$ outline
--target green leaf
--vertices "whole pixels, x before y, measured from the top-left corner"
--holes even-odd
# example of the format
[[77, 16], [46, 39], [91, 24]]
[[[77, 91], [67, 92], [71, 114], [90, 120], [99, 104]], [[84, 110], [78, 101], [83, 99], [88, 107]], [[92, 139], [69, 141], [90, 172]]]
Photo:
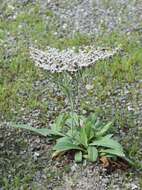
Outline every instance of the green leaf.
[[83, 152], [79, 151], [75, 153], [75, 161], [78, 162], [82, 162], [82, 153]]
[[80, 135], [79, 131], [75, 130], [77, 129], [75, 128], [72, 130], [68, 130], [68, 133], [67, 131], [66, 136], [70, 137], [74, 143], [74, 144], [79, 145], [81, 144], [80, 139]]
[[88, 147], [88, 140], [86, 132], [85, 127], [84, 127], [80, 129], [80, 141], [83, 146]]
[[94, 133], [92, 129], [92, 125], [91, 122], [88, 122], [86, 123], [84, 129], [85, 127], [85, 131], [87, 138], [87, 139], [91, 139], [94, 135]]
[[96, 136], [101, 136], [105, 135], [108, 130], [112, 127], [112, 122], [109, 122], [109, 123], [102, 127], [102, 129], [100, 131], [96, 132]]
[[55, 131], [60, 131], [65, 124], [65, 123], [67, 119], [67, 115], [63, 114], [60, 114], [56, 119], [54, 123], [52, 124], [51, 129]]
[[53, 150], [60, 151], [60, 152], [64, 151], [73, 150], [82, 150], [84, 149], [80, 148], [81, 147], [77, 145], [72, 143], [72, 141], [71, 143], [69, 139], [63, 139], [58, 142], [57, 143], [53, 148]]
[[57, 143], [61, 143], [64, 142], [62, 143], [66, 142], [70, 142], [68, 143], [72, 142], [72, 138], [67, 136], [63, 136], [65, 137], [62, 137], [58, 139], [57, 138]]
[[55, 138], [60, 137], [58, 138], [65, 136], [65, 134], [58, 131], [54, 130], [51, 129], [51, 132], [50, 132], [52, 136], [58, 136]]
[[46, 128], [40, 128], [38, 129], [25, 124], [12, 124], [12, 127], [20, 129], [25, 129], [36, 133], [46, 137], [46, 136], [50, 136], [51, 134], [51, 130]]
[[103, 149], [105, 150], [100, 150], [100, 152], [114, 155], [121, 157], [125, 157], [125, 155], [122, 149]]
[[69, 117], [70, 116], [66, 121], [66, 125], [68, 125], [70, 127], [78, 127], [79, 125], [79, 117], [74, 111], [73, 113], [70, 113]]
[[96, 148], [92, 146], [89, 146], [87, 150], [88, 152], [88, 158], [91, 162], [95, 162], [97, 160], [98, 156], [98, 152]]
[[92, 126], [94, 130], [100, 130], [101, 127], [102, 129], [102, 121], [101, 123], [98, 119], [93, 126]]
[[110, 135], [105, 135], [107, 136], [100, 138], [99, 140], [95, 140], [93, 143], [89, 144], [95, 146], [99, 146], [115, 149], [119, 149], [123, 150], [123, 149], [120, 143], [118, 143], [115, 139], [114, 141], [111, 137], [110, 139]]
[[86, 119], [86, 123], [91, 122], [92, 126], [93, 125], [96, 123], [97, 119], [96, 114], [92, 113], [94, 114], [92, 114]]

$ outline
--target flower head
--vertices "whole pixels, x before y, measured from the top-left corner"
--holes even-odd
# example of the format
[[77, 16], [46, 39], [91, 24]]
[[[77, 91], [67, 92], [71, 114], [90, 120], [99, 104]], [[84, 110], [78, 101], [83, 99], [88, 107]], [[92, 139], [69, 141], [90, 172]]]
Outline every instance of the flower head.
[[65, 71], [74, 72], [85, 67], [87, 67], [95, 64], [97, 61], [106, 59], [111, 57], [117, 53], [119, 49], [118, 48], [116, 49], [110, 50], [107, 48], [96, 48], [93, 46], [82, 46], [84, 47], [80, 47], [78, 52], [75, 52], [73, 48], [72, 49], [70, 48], [60, 51], [59, 49], [48, 47], [46, 52], [32, 47], [30, 47], [30, 55], [31, 57], [34, 61], [36, 65], [45, 70], [47, 70], [54, 73], [55, 72], [61, 72]]

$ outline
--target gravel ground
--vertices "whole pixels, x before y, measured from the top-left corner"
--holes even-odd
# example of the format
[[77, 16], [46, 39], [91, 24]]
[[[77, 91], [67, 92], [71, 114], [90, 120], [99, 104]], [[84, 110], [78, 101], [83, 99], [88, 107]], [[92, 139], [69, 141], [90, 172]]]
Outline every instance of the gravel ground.
[[[101, 36], [106, 33], [111, 32], [128, 33], [128, 34], [134, 31], [142, 31], [142, 13], [141, 15], [142, 9], [142, 0], [115, 0], [117, 1], [109, 0], [69, 0], [71, 1], [65, 0], [46, 0], [48, 1], [42, 0], [11, 0], [13, 1], [5, 0], [5, 4], [9, 5], [9, 8], [12, 9], [11, 5], [12, 7], [19, 5], [25, 6], [30, 3], [34, 4], [39, 3], [41, 11], [40, 13], [43, 17], [44, 21], [47, 23], [53, 23], [54, 27], [56, 26], [55, 34], [59, 37], [68, 36], [68, 37], [72, 36], [78, 32], [84, 34], [93, 35], [93, 37]], [[10, 18], [11, 19], [15, 19], [20, 12], [20, 8], [16, 8]], [[47, 10], [52, 11], [52, 18], [50, 15], [46, 15]], [[47, 28], [48, 31], [48, 25]]]
[[[31, 161], [40, 165], [34, 176], [30, 185], [27, 189], [34, 189], [44, 190], [48, 189], [63, 190], [132, 190], [141, 190], [140, 182], [141, 174], [138, 170], [130, 169], [127, 171], [118, 170], [113, 172], [108, 172], [99, 165], [77, 165], [73, 162], [65, 164], [67, 160], [59, 161], [50, 161], [50, 144], [48, 144], [47, 140], [39, 138], [35, 136], [31, 136], [26, 133], [22, 134], [16, 134], [8, 130], [8, 134], [3, 127], [9, 125], [6, 121], [5, 124], [1, 124], [2, 133], [0, 135], [1, 144], [0, 145], [1, 150], [8, 156], [8, 158], [0, 159], [1, 168], [11, 168], [16, 171], [11, 164], [14, 156], [18, 155], [20, 159], [25, 160], [29, 159], [28, 171], [23, 175], [26, 175], [33, 169]], [[129, 34], [134, 31], [142, 31], [142, 0], [112, 0], [108, 1], [100, 0], [46, 0], [40, 0], [39, 2], [41, 6], [41, 14], [46, 23], [54, 23], [57, 29], [55, 35], [59, 37], [65, 36], [69, 37], [74, 35], [77, 32], [90, 35], [95, 38], [105, 33], [109, 33], [115, 31], [119, 33], [125, 33]], [[106, 95], [105, 101], [100, 101], [95, 90], [90, 93], [94, 94], [93, 98], [88, 96], [89, 91], [87, 89], [82, 91], [82, 101], [90, 102], [92, 109], [99, 108], [108, 118], [112, 118], [118, 113], [121, 118], [125, 117], [125, 123], [137, 126], [128, 130], [129, 125], [122, 129], [119, 128], [119, 120], [116, 124], [119, 130], [119, 137], [128, 149], [132, 139], [137, 139], [139, 147], [142, 147], [140, 137], [138, 134], [142, 133], [141, 129], [142, 117], [142, 80], [138, 80], [130, 84], [128, 83], [124, 85], [116, 86], [114, 91]], [[42, 126], [44, 122], [42, 120], [50, 121], [51, 116], [55, 117], [59, 111], [65, 111], [69, 108], [59, 106], [57, 98], [63, 95], [59, 93], [54, 85], [52, 86], [49, 81], [44, 79], [35, 82], [32, 87], [34, 92], [41, 92], [41, 102], [46, 104], [47, 97], [50, 101], [48, 107], [50, 111], [42, 118], [42, 112], [39, 108], [30, 112], [23, 107], [21, 109], [22, 117], [17, 118], [17, 121], [29, 123], [33, 126]], [[9, 5], [14, 6], [18, 4], [25, 6], [29, 3], [35, 4], [38, 1], [32, 0], [16, 0], [11, 1], [5, 1]], [[18, 140], [20, 135], [29, 146], [25, 148], [20, 148], [23, 147]], [[20, 13], [21, 9], [19, 6], [16, 10], [9, 19], [14, 19]], [[44, 14], [47, 9], [52, 10], [53, 14], [53, 18]], [[14, 45], [14, 39], [9, 37], [8, 40], [11, 45]], [[139, 157], [142, 156], [142, 149], [139, 149]], [[133, 123], [129, 122], [129, 117], [133, 117]], [[0, 183], [0, 190], [3, 190], [3, 188]], [[26, 164], [20, 167], [27, 167]], [[77, 110], [82, 112], [85, 110]], [[17, 137], [16, 141], [13, 137]], [[1, 177], [4, 173], [0, 173]], [[59, 104], [62, 104], [61, 99]], [[10, 173], [8, 178], [11, 178]], [[29, 95], [24, 94], [25, 97]], [[11, 43], [9, 39], [12, 39]], [[15, 148], [17, 148], [16, 153]]]
[[126, 33], [130, 32], [134, 30], [142, 30], [142, 13], [141, 15], [142, 9], [142, 1], [140, 0], [134, 1], [136, 0], [117, 0], [115, 1], [111, 0], [107, 1], [101, 0], [73, 0], [69, 1], [67, 0], [61, 1], [63, 0], [44, 1], [44, 0], [40, 2], [43, 7], [43, 10], [50, 8], [58, 19], [57, 24], [58, 28], [57, 35], [72, 35], [77, 32], [88, 34], [95, 36], [99, 36], [106, 32], [112, 32], [114, 31]]

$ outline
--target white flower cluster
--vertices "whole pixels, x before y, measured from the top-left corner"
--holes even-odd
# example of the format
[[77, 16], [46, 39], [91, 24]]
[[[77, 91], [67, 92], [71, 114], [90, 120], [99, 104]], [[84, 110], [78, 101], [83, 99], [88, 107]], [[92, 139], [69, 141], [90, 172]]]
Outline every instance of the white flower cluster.
[[117, 53], [119, 49], [118, 48], [113, 50], [111, 50], [103, 48], [96, 48], [92, 46], [83, 46], [85, 47], [80, 47], [78, 52], [75, 52], [73, 48], [71, 49], [67, 49], [60, 51], [59, 49], [48, 47], [47, 51], [44, 51], [30, 47], [30, 55], [31, 57], [34, 61], [37, 67], [38, 65], [39, 67], [54, 73], [55, 72], [61, 72], [65, 71], [74, 72], [82, 68], [90, 66], [96, 63], [96, 61], [103, 60], [111, 57]]

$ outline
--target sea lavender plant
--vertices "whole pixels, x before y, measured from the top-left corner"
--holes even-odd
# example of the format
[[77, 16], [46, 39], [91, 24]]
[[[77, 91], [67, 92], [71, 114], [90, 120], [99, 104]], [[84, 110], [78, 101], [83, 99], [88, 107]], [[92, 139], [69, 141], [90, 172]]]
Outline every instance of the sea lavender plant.
[[54, 151], [53, 158], [68, 151], [75, 150], [75, 160], [78, 162], [82, 161], [82, 159], [87, 159], [93, 162], [97, 160], [98, 156], [105, 156], [113, 158], [118, 157], [126, 158], [122, 147], [117, 141], [112, 139], [112, 134], [108, 134], [108, 131], [112, 125], [111, 122], [106, 125], [99, 124], [94, 115], [88, 118], [81, 116], [74, 112], [74, 91], [72, 83], [73, 81], [76, 82], [77, 92], [77, 96], [79, 96], [79, 90], [78, 86], [79, 84], [78, 80], [78, 76], [82, 74], [81, 71], [84, 68], [93, 66], [98, 60], [103, 60], [111, 57], [117, 53], [118, 49], [111, 50], [102, 48], [98, 48], [96, 49], [92, 46], [88, 46], [86, 47], [81, 47], [77, 53], [72, 49], [68, 49], [61, 51], [55, 48], [48, 47], [48, 51], [43, 51], [30, 47], [30, 53], [31, 57], [34, 61], [36, 66], [37, 66], [52, 73], [54, 78], [55, 74], [57, 76], [56, 81], [59, 87], [63, 90], [69, 101], [70, 105], [71, 113], [67, 114], [59, 114], [59, 116], [53, 124], [50, 129], [45, 128], [41, 129], [37, 129], [29, 126], [21, 125], [15, 125], [15, 127], [20, 128], [27, 129], [37, 133], [44, 136], [47, 136], [52, 139], [56, 140], [56, 144], [53, 149]]

